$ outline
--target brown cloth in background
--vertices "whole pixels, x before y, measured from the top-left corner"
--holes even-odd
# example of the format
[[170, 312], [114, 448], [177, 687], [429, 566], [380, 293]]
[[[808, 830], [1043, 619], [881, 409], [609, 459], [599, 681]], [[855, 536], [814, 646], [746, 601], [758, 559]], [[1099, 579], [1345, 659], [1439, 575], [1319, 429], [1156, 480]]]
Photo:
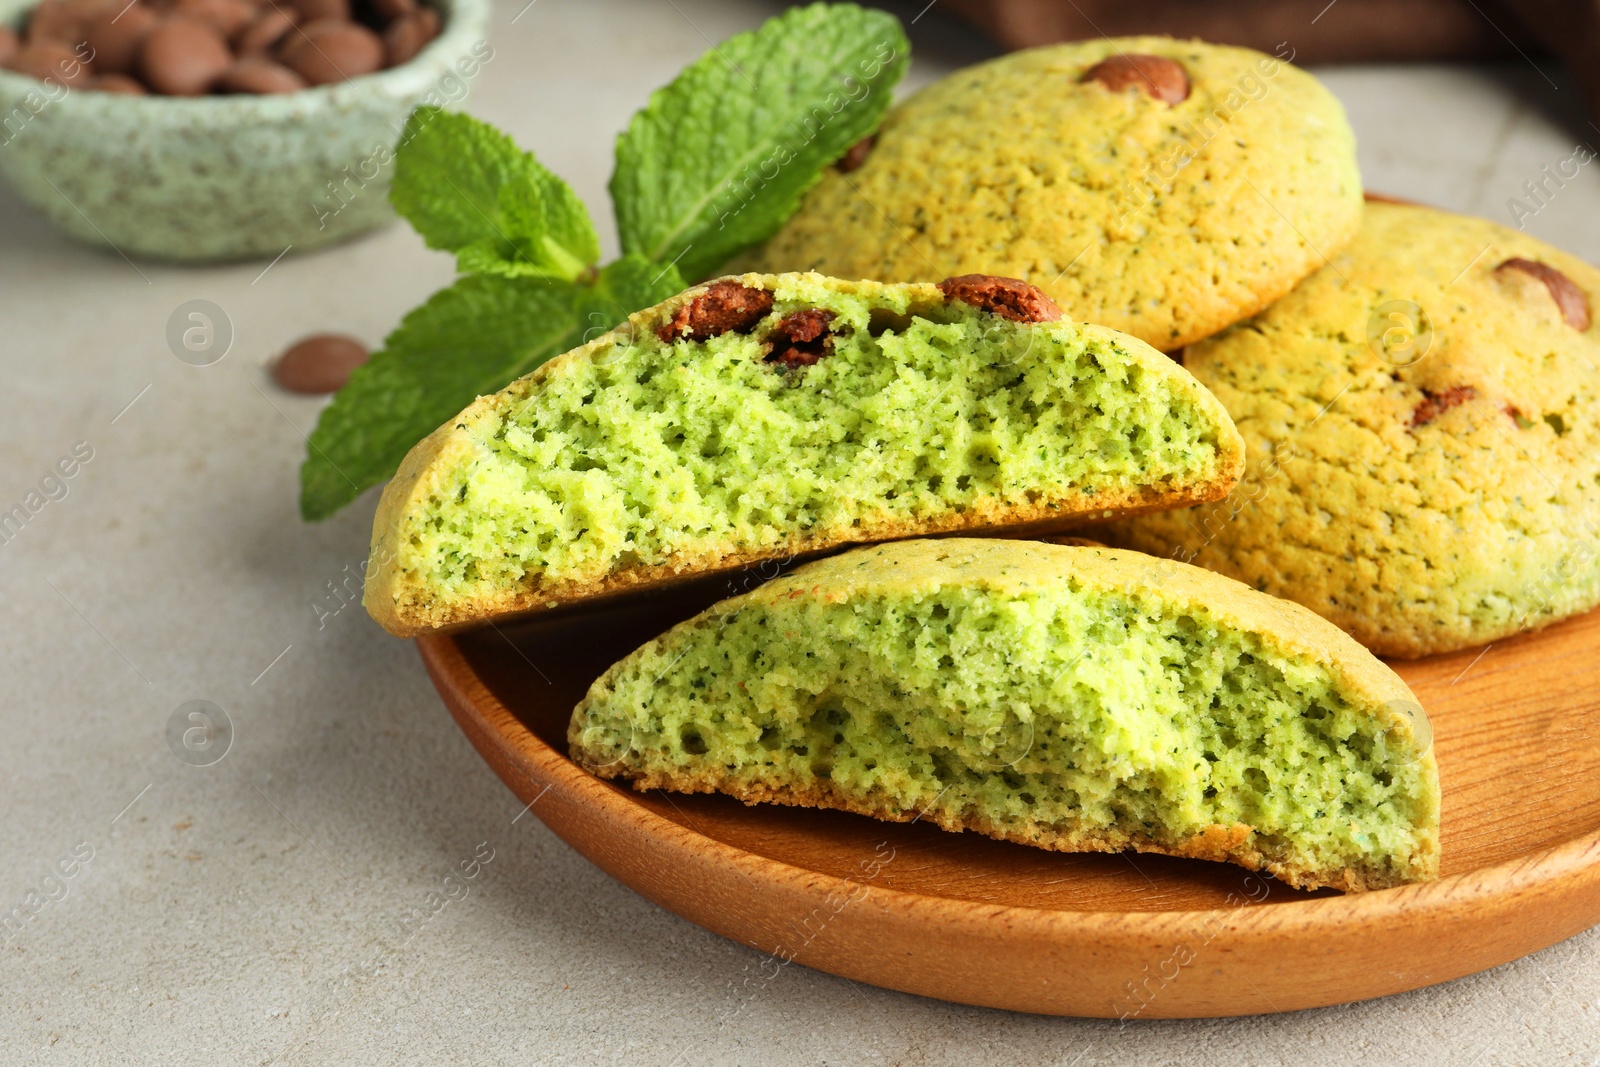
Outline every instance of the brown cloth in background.
[[1563, 60], [1576, 76], [1592, 113], [1600, 119], [1600, 0], [1332, 0], [1061, 0], [946, 0], [950, 8], [980, 25], [1003, 46], [1017, 48], [1096, 37], [1156, 33], [1247, 46], [1272, 54], [1287, 41], [1297, 64], [1414, 60], [1481, 59], [1549, 52]]

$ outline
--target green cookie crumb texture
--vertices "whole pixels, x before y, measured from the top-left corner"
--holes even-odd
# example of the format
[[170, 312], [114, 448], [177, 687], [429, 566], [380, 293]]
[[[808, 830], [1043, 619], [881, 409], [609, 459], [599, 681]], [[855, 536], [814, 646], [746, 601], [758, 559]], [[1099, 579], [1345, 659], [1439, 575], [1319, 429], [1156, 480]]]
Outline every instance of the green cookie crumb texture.
[[1592, 609], [1600, 597], [1600, 331], [1590, 319], [1600, 297], [1600, 270], [1505, 226], [1424, 208], [1370, 203], [1361, 232], [1344, 253], [1259, 317], [1187, 350], [1183, 362], [1225, 404], [1246, 439], [1249, 465], [1244, 479], [1225, 502], [1120, 523], [1112, 535], [1123, 544], [1218, 570], [1266, 592], [1298, 601], [1332, 621], [1382, 656], [1413, 657], [1478, 646]]
[[1236, 862], [1305, 888], [1370, 889], [1437, 877], [1439, 790], [1428, 719], [1402, 680], [1347, 636], [1308, 611], [1198, 568], [1133, 552], [995, 539], [913, 540], [853, 550], [804, 567], [682, 624], [612, 666], [577, 707], [568, 730], [573, 759], [599, 776], [631, 779], [638, 788], [726, 792], [744, 800], [837, 808], [896, 821], [918, 820], [1061, 851], [1137, 850]]
[[[1245, 49], [1158, 37], [1131, 37], [1078, 42], [1020, 52], [956, 72], [909, 98], [888, 115], [869, 151], [826, 172], [778, 234], [740, 263], [759, 270], [814, 270], [841, 277], [912, 281], [976, 271], [1022, 278], [1043, 288], [1071, 318], [1105, 324], [1169, 352], [1257, 312], [1323, 264], [1354, 235], [1363, 209], [1354, 137], [1339, 101], [1312, 76], [1273, 56]], [[1092, 75], [1102, 63], [1139, 55], [1167, 67], [1178, 85], [1166, 85], [1158, 69], [1105, 83]]]
[[385, 493], [377, 514], [366, 605], [394, 633], [408, 635], [852, 543], [979, 528], [1051, 527], [1224, 497], [1243, 468], [1242, 445], [1220, 405], [1182, 369], [1141, 342], [1103, 328], [1027, 317], [1058, 313], [1024, 286], [960, 279], [941, 287], [834, 281], [817, 275], [744, 276], [694, 288], [474, 404], [414, 449]]

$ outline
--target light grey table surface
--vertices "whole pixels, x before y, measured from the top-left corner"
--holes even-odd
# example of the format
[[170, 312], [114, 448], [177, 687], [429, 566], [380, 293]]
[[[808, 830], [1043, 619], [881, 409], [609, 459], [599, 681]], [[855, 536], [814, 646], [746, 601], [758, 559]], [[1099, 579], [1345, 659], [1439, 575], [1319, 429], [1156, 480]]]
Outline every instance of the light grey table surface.
[[[1487, 974], [1376, 1002], [1262, 1018], [1132, 1025], [1026, 1016], [933, 1002], [790, 966], [749, 1000], [741, 990], [762, 957], [665, 912], [612, 881], [529, 817], [451, 723], [413, 650], [328, 593], [363, 558], [372, 496], [322, 526], [303, 526], [295, 511], [297, 466], [321, 403], [277, 392], [261, 368], [288, 340], [330, 328], [378, 341], [403, 313], [450, 279], [453, 264], [399, 225], [341, 248], [265, 263], [191, 270], [140, 263], [68, 244], [7, 194], [0, 193], [0, 511], [23, 499], [59, 458], [86, 442], [94, 456], [0, 554], [0, 724], [0, 910], [42, 891], [60, 859], [93, 852], [28, 924], [0, 939], [0, 1064], [513, 1064], [517, 1063], [1102, 1064], [1594, 1064], [1600, 1050], [1600, 934], [1589, 933]], [[521, 0], [500, 9], [470, 110], [506, 128], [579, 190], [614, 248], [606, 191], [613, 136], [648, 93], [715, 40], [757, 23], [778, 5], [690, 0]], [[1508, 222], [1507, 199], [1583, 141], [1597, 141], [1563, 75], [1517, 61], [1495, 66], [1346, 68], [1321, 72], [1351, 111], [1369, 187]], [[1600, 261], [1600, 174], [1592, 165], [1527, 223], [1530, 231]], [[191, 298], [220, 304], [236, 330], [232, 352], [209, 368], [180, 363], [164, 338], [169, 314]], [[165, 738], [175, 708], [197, 698], [224, 707], [236, 729], [228, 756], [207, 768], [180, 763]], [[986, 53], [935, 12], [918, 24], [913, 86]], [[394, 927], [485, 843], [494, 856], [470, 889], [400, 946]]]

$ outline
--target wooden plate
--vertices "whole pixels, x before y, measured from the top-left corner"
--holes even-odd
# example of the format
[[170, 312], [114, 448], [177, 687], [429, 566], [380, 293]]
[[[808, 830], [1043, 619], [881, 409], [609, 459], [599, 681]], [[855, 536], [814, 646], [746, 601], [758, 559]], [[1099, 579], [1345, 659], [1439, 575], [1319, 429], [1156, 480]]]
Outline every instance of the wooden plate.
[[918, 825], [895, 825], [843, 813], [741, 804], [726, 797], [637, 793], [586, 774], [565, 756], [569, 712], [601, 670], [708, 601], [686, 594], [467, 634], [419, 639], [421, 654], [445, 702], [483, 757], [548, 826], [602, 869], [658, 904], [726, 937], [773, 954], [759, 973], [772, 978], [791, 960], [867, 983], [949, 1000], [1040, 1013], [1133, 1018], [1224, 1016], [1323, 1006], [1418, 988], [1496, 966], [1600, 923], [1600, 612], [1484, 649], [1397, 666], [1432, 717], [1443, 790], [1443, 878], [1435, 883], [1357, 895], [1306, 893], [1228, 865], [1144, 855], [1066, 855]]

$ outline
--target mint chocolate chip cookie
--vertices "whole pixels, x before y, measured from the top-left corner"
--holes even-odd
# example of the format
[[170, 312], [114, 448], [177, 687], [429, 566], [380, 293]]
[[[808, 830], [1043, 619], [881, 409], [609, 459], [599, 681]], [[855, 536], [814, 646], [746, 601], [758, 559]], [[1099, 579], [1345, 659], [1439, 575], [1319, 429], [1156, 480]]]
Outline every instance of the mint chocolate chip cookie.
[[959, 276], [937, 286], [842, 282], [811, 274], [728, 278], [689, 290], [470, 406], [412, 449], [378, 508], [365, 602], [372, 615], [393, 633], [408, 635], [676, 581], [743, 565], [864, 542], [969, 530], [1059, 530], [1092, 519], [1225, 497], [1243, 467], [1242, 445], [1221, 405], [1182, 369], [1144, 343], [1104, 328], [1069, 323], [1040, 291], [1014, 280]]
[[597, 775], [631, 780], [642, 789], [729, 793], [744, 800], [841, 809], [893, 821], [919, 821], [1061, 851], [1136, 850], [1240, 863], [1300, 886], [1364, 890], [1437, 877], [1439, 789], [1427, 718], [1402, 680], [1353, 641], [1310, 612], [1210, 572], [1133, 552], [994, 539], [914, 540], [854, 550], [808, 565], [687, 621], [620, 661], [596, 682], [574, 712], [568, 734], [574, 760]]
[[905, 282], [979, 271], [1022, 278], [1040, 288], [1073, 319], [1105, 324], [1169, 352], [1261, 310], [1339, 251], [1354, 234], [1363, 208], [1354, 139], [1339, 101], [1312, 76], [1271, 56], [1245, 49], [1154, 36], [1086, 41], [1020, 52], [955, 73], [916, 94], [890, 113], [873, 140], [852, 150], [807, 194], [798, 213], [746, 263], [759, 270], [817, 270], [833, 276]]
[[1124, 544], [1189, 560], [1308, 606], [1383, 656], [1411, 657], [1469, 647], [1547, 625], [1600, 604], [1600, 337], [1591, 312], [1600, 295], [1600, 271], [1542, 241], [1488, 222], [1413, 206], [1370, 203], [1361, 233], [1344, 253], [1259, 317], [1185, 350], [1184, 364], [1224, 402], [1247, 441], [1247, 476], [1226, 502], [1120, 523], [1113, 533]]

